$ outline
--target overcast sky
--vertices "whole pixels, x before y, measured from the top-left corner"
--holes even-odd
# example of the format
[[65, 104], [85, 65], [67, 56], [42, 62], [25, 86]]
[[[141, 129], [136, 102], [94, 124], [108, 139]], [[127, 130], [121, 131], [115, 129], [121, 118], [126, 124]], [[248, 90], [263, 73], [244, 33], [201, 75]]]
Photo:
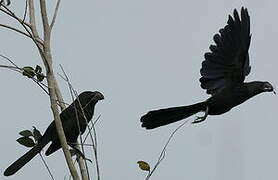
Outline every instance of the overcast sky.
[[[214, 0], [210, 1], [196, 0], [103, 0], [84, 1], [62, 1], [52, 38], [52, 47], [55, 71], [60, 74], [59, 63], [64, 66], [77, 92], [99, 90], [104, 94], [105, 100], [97, 104], [95, 116], [101, 114], [101, 119], [97, 126], [99, 145], [100, 167], [102, 179], [124, 179], [143, 180], [146, 174], [138, 169], [136, 162], [143, 159], [153, 165], [171, 132], [180, 124], [178, 123], [148, 131], [140, 127], [139, 119], [146, 112], [153, 109], [189, 104], [204, 100], [209, 97], [200, 87], [199, 80], [200, 76], [199, 71], [204, 54], [212, 42], [213, 35], [226, 24], [228, 15], [232, 13], [234, 8], [247, 7], [251, 18], [252, 42], [249, 50], [252, 70], [246, 81], [259, 80], [266, 80], [277, 86], [277, 62], [278, 2], [274, 0], [255, 1], [251, 0]], [[276, 139], [278, 135], [277, 97], [270, 93], [264, 93], [220, 116], [211, 116], [203, 123], [195, 125], [188, 124], [177, 133], [167, 150], [165, 159], [153, 175], [152, 180], [182, 179], [187, 180], [276, 180], [278, 176], [277, 172], [278, 160], [278, 143]], [[30, 129], [34, 125], [43, 132], [53, 119], [48, 98], [33, 82], [17, 73], [4, 69], [0, 69], [1, 92], [0, 96], [1, 118], [0, 135], [1, 139], [0, 168], [0, 179], [20, 180], [25, 179], [50, 179], [39, 156], [35, 158], [13, 176], [7, 178], [2, 175], [5, 168], [28, 150], [14, 141], [19, 137], [18, 132], [24, 129]], [[0, 54], [7, 56], [20, 66], [42, 64], [36, 48], [30, 40], [0, 27]], [[56, 179], [63, 179], [68, 173], [62, 151], [60, 150], [46, 159]], [[65, 99], [70, 103], [70, 97], [66, 83], [57, 76]], [[24, 10], [24, 2], [14, 1], [11, 7], [22, 15]], [[0, 23], [10, 23], [6, 16], [1, 15]], [[0, 59], [0, 64], [6, 64], [5, 59]], [[95, 173], [93, 165], [90, 172]]]

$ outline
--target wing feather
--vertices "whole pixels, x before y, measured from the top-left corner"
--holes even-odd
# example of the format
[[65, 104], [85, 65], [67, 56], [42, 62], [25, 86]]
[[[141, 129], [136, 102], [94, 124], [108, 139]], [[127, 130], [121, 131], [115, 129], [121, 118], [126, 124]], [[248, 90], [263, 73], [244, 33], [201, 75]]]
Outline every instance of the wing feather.
[[240, 83], [244, 82], [245, 77], [250, 73], [251, 69], [249, 59], [248, 51], [250, 44], [251, 39], [250, 30], [250, 18], [247, 9], [242, 7], [240, 17], [236, 9], [233, 12], [233, 18], [230, 14], [228, 17], [227, 25], [219, 30], [219, 33], [215, 34], [213, 37], [215, 44], [209, 46], [210, 52], [204, 54], [205, 59], [202, 63], [202, 67], [200, 71], [202, 77], [200, 79], [202, 89], [206, 89], [208, 94], [213, 94], [225, 86], [231, 83]]

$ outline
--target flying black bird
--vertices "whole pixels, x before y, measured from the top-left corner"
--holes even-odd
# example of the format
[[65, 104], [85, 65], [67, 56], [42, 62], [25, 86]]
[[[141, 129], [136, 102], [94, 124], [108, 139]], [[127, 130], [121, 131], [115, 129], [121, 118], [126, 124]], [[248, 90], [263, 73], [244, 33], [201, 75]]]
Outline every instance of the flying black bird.
[[204, 101], [192, 105], [156, 110], [151, 111], [141, 117], [142, 127], [148, 129], [152, 129], [184, 119], [201, 111], [205, 112], [204, 117], [199, 117], [192, 123], [198, 123], [204, 121], [208, 115], [219, 115], [227, 112], [234, 107], [242, 103], [256, 95], [261, 93], [274, 91], [272, 85], [268, 82], [255, 81], [251, 82], [244, 82], [245, 77], [250, 73], [251, 68], [249, 62], [249, 58], [248, 51], [251, 39], [250, 30], [250, 18], [247, 9], [242, 7], [240, 17], [236, 9], [234, 10], [233, 17], [229, 15], [227, 24], [224, 28], [220, 29], [218, 34], [215, 34], [213, 38], [215, 45], [211, 45], [209, 48], [211, 52], [208, 52], [204, 54], [205, 59], [202, 63], [202, 67], [200, 71], [202, 77], [200, 78], [201, 86], [211, 97]]
[[[94, 110], [95, 106], [98, 101], [104, 99], [104, 97], [101, 92], [95, 91], [96, 92], [85, 91], [80, 94], [74, 102], [63, 111], [61, 112], [60, 116], [67, 142], [70, 146], [74, 146], [80, 133], [83, 134], [85, 131], [87, 124], [86, 120], [88, 122], [93, 118]], [[54, 120], [48, 127], [45, 132], [43, 136], [41, 137], [36, 145], [12, 164], [4, 171], [4, 175], [7, 176], [13, 175], [15, 173], [20, 169], [27, 163], [35, 156], [51, 141], [52, 141], [51, 145], [50, 145], [45, 154], [48, 156], [56, 151], [61, 148], [61, 146], [58, 135], [56, 129]]]

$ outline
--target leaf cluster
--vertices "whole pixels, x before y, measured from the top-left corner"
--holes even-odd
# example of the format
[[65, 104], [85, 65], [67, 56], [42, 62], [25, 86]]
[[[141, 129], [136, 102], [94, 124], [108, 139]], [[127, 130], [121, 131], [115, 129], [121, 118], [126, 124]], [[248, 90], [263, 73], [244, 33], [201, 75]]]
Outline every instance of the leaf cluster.
[[34, 78], [36, 75], [36, 77], [39, 82], [44, 81], [42, 80], [46, 77], [45, 76], [42, 72], [42, 70], [41, 66], [37, 65], [35, 69], [34, 68], [30, 66], [26, 66], [22, 68], [22, 72], [23, 76], [27, 76], [29, 78]]
[[37, 129], [33, 126], [33, 131], [27, 130], [23, 130], [19, 132], [19, 136], [20, 135], [22, 136], [16, 140], [17, 142], [26, 147], [32, 147], [36, 145], [39, 140], [42, 136], [39, 130]]

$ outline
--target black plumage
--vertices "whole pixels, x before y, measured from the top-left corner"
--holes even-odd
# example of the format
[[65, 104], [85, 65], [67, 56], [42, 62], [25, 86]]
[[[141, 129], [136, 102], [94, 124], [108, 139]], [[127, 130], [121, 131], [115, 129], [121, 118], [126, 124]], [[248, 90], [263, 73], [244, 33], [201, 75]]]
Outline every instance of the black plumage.
[[273, 91], [272, 85], [268, 82], [255, 81], [251, 82], [244, 82], [245, 78], [250, 72], [251, 70], [248, 51], [251, 39], [250, 30], [250, 18], [246, 8], [242, 8], [240, 16], [235, 8], [233, 13], [233, 17], [229, 15], [227, 24], [224, 28], [220, 29], [218, 34], [214, 35], [213, 39], [216, 44], [209, 47], [210, 51], [204, 54], [205, 60], [202, 62], [200, 83], [202, 88], [206, 90], [207, 93], [211, 95], [207, 100], [193, 105], [169, 108], [151, 111], [141, 117], [142, 126], [147, 129], [151, 129], [172, 123], [181, 120], [201, 111], [205, 111], [205, 116], [197, 118], [193, 123], [197, 123], [205, 120], [208, 115], [219, 115], [224, 113], [254, 96], [263, 92], [268, 92]]
[[[70, 146], [74, 146], [77, 141], [79, 134], [83, 134], [87, 127], [87, 123], [91, 120], [93, 116], [96, 103], [100, 100], [104, 99], [104, 96], [100, 92], [96, 91], [95, 92], [85, 91], [80, 94], [74, 102], [63, 111], [61, 112], [60, 117], [63, 127], [67, 142]], [[52, 142], [45, 154], [48, 156], [56, 151], [61, 148], [60, 141], [56, 130], [56, 126], [54, 121], [48, 126], [48, 127], [43, 135], [35, 146], [12, 164], [4, 171], [4, 175], [7, 176], [13, 175], [15, 173], [20, 169], [27, 163], [43, 149], [50, 141]]]

